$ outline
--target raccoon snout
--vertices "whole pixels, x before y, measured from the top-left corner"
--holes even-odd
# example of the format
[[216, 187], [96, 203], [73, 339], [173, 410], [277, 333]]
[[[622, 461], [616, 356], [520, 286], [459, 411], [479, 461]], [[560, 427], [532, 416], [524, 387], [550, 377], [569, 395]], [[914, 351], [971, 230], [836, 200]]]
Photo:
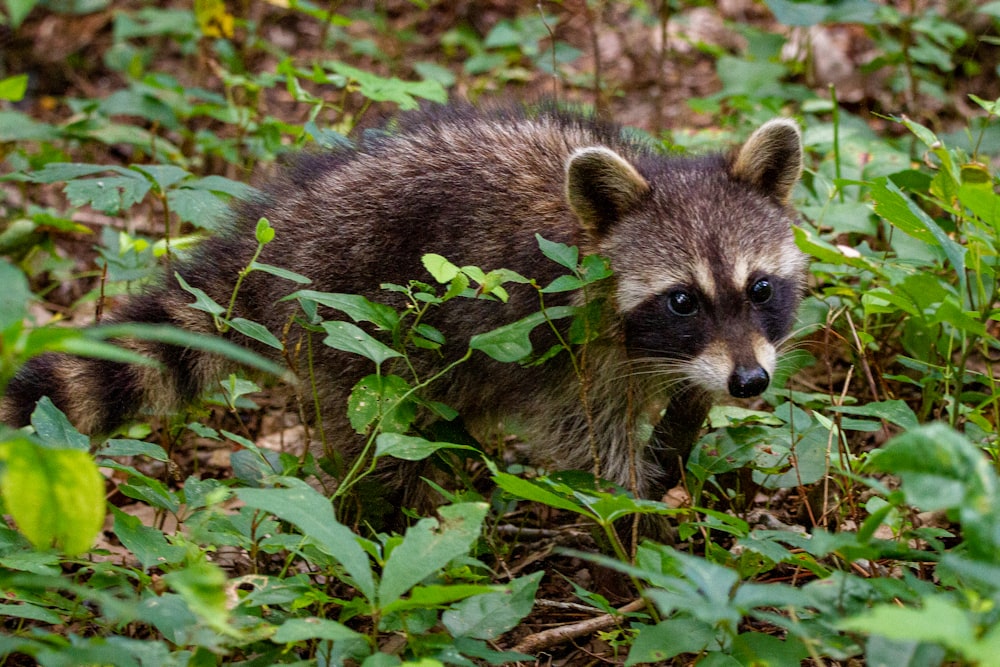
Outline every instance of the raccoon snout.
[[728, 391], [735, 398], [748, 398], [760, 395], [767, 389], [770, 380], [768, 372], [763, 368], [759, 366], [748, 368], [738, 366], [733, 371], [728, 380]]

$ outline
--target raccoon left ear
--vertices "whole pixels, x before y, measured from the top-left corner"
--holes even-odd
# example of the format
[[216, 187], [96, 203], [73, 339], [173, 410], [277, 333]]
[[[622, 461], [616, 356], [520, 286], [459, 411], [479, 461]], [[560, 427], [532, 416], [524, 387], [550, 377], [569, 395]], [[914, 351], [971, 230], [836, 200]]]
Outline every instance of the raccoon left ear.
[[566, 197], [571, 208], [585, 228], [603, 234], [627, 212], [633, 209], [650, 190], [650, 186], [634, 166], [613, 150], [600, 146], [577, 149], [568, 159], [566, 166]]
[[780, 118], [769, 121], [756, 130], [736, 153], [730, 164], [730, 172], [733, 177], [756, 187], [766, 194], [772, 195], [784, 204], [788, 203], [794, 186], [798, 181], [802, 172], [803, 156], [801, 133], [796, 123], [788, 119]]

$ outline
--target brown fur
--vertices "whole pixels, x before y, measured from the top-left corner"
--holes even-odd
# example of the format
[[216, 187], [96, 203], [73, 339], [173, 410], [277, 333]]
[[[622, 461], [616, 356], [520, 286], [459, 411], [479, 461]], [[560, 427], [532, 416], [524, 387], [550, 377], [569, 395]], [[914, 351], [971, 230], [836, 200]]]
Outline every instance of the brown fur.
[[[800, 133], [789, 121], [771, 121], [731, 156], [668, 159], [647, 146], [625, 139], [619, 129], [587, 118], [548, 110], [485, 112], [451, 109], [402, 117], [395, 132], [362, 139], [357, 149], [305, 155], [267, 187], [262, 198], [236, 207], [231, 231], [207, 241], [180, 273], [223, 304], [255, 246], [252, 230], [259, 217], [266, 216], [278, 233], [260, 260], [308, 275], [317, 291], [358, 293], [399, 307], [401, 302], [378, 288], [381, 283], [426, 278], [420, 257], [433, 251], [461, 265], [512, 269], [546, 284], [565, 271], [540, 254], [534, 234], [608, 257], [616, 275], [591, 297], [603, 300], [602, 334], [582, 351], [584, 392], [565, 352], [537, 367], [499, 364], [479, 352], [432, 388], [430, 397], [458, 409], [473, 434], [493, 432], [501, 420], [513, 417], [522, 422], [534, 460], [549, 467], [592, 469], [646, 497], [657, 497], [673, 483], [715, 396], [728, 391], [744, 397], [764, 391], [773, 368], [774, 350], [788, 332], [801, 295], [805, 262], [791, 239], [789, 197], [801, 169]], [[105, 362], [49, 355], [34, 361], [18, 375], [0, 406], [0, 420], [22, 426], [39, 396], [47, 394], [86, 431], [105, 432], [146, 408], [172, 409], [190, 400], [219, 375], [217, 360], [159, 343], [129, 343], [164, 363], [163, 373]], [[514, 286], [509, 304], [461, 299], [431, 313], [428, 320], [448, 337], [442, 353], [419, 356], [416, 363], [424, 376], [464, 354], [470, 337], [538, 311], [538, 296], [531, 287]], [[373, 370], [367, 361], [317, 344], [315, 361], [327, 441], [349, 460], [363, 442], [346, 421], [346, 399], [356, 381]], [[185, 307], [192, 299], [170, 281], [126, 305], [116, 320], [167, 322], [205, 333], [213, 328], [207, 315]], [[293, 313], [293, 304], [279, 301], [294, 285], [256, 271], [244, 282], [234, 315], [262, 323], [279, 336]], [[382, 476], [391, 486], [413, 490], [415, 477], [387, 460]], [[549, 349], [555, 337], [541, 329], [535, 339], [537, 350]], [[552, 294], [546, 305], [568, 304], [578, 295]], [[676, 314], [694, 301], [695, 313]]]

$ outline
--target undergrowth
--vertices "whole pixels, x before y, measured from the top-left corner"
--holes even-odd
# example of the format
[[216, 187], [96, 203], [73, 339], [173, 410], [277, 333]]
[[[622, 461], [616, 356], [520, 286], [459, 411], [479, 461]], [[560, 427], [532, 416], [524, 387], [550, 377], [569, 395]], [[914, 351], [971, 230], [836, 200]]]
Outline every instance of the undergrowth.
[[[358, 296], [314, 293], [301, 275], [253, 261], [233, 280], [233, 299], [245, 275], [259, 270], [299, 284], [300, 320], [328, 345], [366, 357], [374, 369], [352, 395], [352, 426], [369, 434], [369, 446], [328, 497], [306, 482], [321, 465], [306, 453], [279, 452], [260, 445], [239, 419], [261, 412], [258, 384], [230, 376], [206, 402], [235, 417], [229, 423], [200, 410], [154, 427], [139, 423], [104, 441], [81, 436], [48, 399], [40, 402], [29, 429], [0, 431], [0, 486], [6, 523], [0, 530], [2, 664], [204, 665], [293, 663], [386, 665], [495, 664], [534, 660], [561, 642], [523, 629], [526, 617], [541, 606], [545, 567], [509, 571], [509, 514], [520, 500], [552, 508], [594, 529], [605, 549], [563, 551], [557, 556], [622, 574], [635, 601], [617, 610], [606, 592], [573, 584], [577, 607], [598, 618], [606, 659], [618, 664], [844, 664], [859, 657], [872, 665], [1000, 665], [1000, 542], [998, 320], [1000, 102], [997, 91], [955, 102], [957, 83], [989, 66], [970, 56], [997, 44], [1000, 2], [974, 8], [979, 34], [948, 13], [912, 12], [862, 1], [834, 4], [768, 1], [767, 5], [786, 26], [850, 23], [869, 36], [879, 55], [865, 67], [883, 76], [894, 106], [875, 117], [838, 103], [836, 90], [810, 89], [806, 63], [781, 56], [785, 35], [737, 25], [748, 47], [737, 55], [696, 43], [716, 63], [721, 89], [690, 103], [733, 137], [777, 113], [795, 114], [805, 129], [808, 169], [794, 200], [803, 217], [796, 241], [813, 258], [811, 291], [773, 387], [755, 407], [715, 408], [683, 476], [687, 501], [669, 505], [599, 490], [586, 474], [527, 476], [465, 442], [430, 441], [409, 430], [418, 406], [451, 419], [448, 406], [421, 403], [421, 387], [438, 379], [382, 374], [382, 363], [444, 342], [420, 314], [459, 298], [505, 298], [504, 283], [532, 281], [497, 267], [458, 267], [439, 255], [424, 258], [427, 275], [387, 288], [407, 296], [402, 312]], [[102, 325], [83, 329], [37, 324], [39, 302], [70, 301], [57, 312], [100, 311], [107, 298], [132, 292], [212, 230], [231, 198], [247, 196], [246, 173], [268, 167], [288, 149], [338, 146], [377, 109], [403, 109], [533, 81], [606, 102], [616, 84], [572, 66], [590, 48], [559, 31], [571, 12], [559, 4], [499, 20], [484, 35], [465, 22], [439, 34], [439, 59], [410, 61], [404, 54], [419, 37], [395, 30], [390, 13], [325, 8], [306, 3], [233, 16], [222, 2], [197, 2], [194, 10], [138, 4], [114, 13], [102, 65], [118, 84], [110, 95], [32, 101], [32, 74], [9, 62], [0, 74], [0, 152], [5, 172], [0, 198], [0, 389], [31, 356], [54, 350], [142, 363], [107, 340], [129, 335], [199, 347], [281, 379], [286, 370], [230, 343], [158, 327]], [[393, 534], [356, 527], [339, 512], [342, 498], [386, 456], [416, 460], [447, 452], [462, 455], [494, 484], [488, 492], [475, 483], [444, 492], [451, 502]], [[539, 238], [540, 253], [567, 271], [558, 284], [540, 285], [537, 315], [472, 339], [469, 351], [510, 362], [573, 350], [586, 339], [586, 326], [557, 350], [532, 350], [528, 333], [577, 311], [544, 307], [546, 291], [582, 289], [607, 275], [601, 260]], [[232, 442], [232, 475], [223, 480], [177, 470], [175, 442]], [[678, 526], [675, 544], [627, 544], [615, 523], [645, 513], [670, 515]], [[212, 313], [217, 324], [284, 352], [285, 340], [189, 287], [194, 307]], [[267, 40], [264, 28], [281, 19], [309, 26], [324, 56], [302, 55]], [[2, 20], [15, 35], [40, 14], [61, 15], [54, 3], [7, 0]], [[669, 2], [655, 12], [640, 2], [628, 8], [641, 24], [683, 22], [691, 3]], [[719, 145], [719, 132], [654, 137], [668, 150]], [[96, 261], [85, 269], [65, 249], [96, 241]], [[942, 118], [959, 105], [975, 109], [957, 131]], [[275, 233], [264, 219], [255, 230], [259, 248]], [[345, 321], [321, 321], [317, 305], [337, 309]], [[921, 113], [921, 99], [937, 100], [943, 117]], [[184, 67], [162, 70], [156, 54], [165, 51]], [[605, 15], [610, 5], [587, 3], [591, 16]], [[363, 331], [360, 322], [386, 333], [385, 342]], [[242, 568], [226, 565], [234, 551]]]

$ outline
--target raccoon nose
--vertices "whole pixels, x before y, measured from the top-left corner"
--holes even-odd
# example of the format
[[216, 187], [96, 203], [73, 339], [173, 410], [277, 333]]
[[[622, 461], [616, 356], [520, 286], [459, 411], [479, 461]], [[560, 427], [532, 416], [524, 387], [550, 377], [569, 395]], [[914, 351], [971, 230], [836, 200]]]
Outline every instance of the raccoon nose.
[[735, 368], [728, 381], [728, 388], [731, 395], [738, 398], [747, 398], [757, 396], [765, 391], [769, 383], [769, 374], [760, 365], [751, 368], [739, 367]]

